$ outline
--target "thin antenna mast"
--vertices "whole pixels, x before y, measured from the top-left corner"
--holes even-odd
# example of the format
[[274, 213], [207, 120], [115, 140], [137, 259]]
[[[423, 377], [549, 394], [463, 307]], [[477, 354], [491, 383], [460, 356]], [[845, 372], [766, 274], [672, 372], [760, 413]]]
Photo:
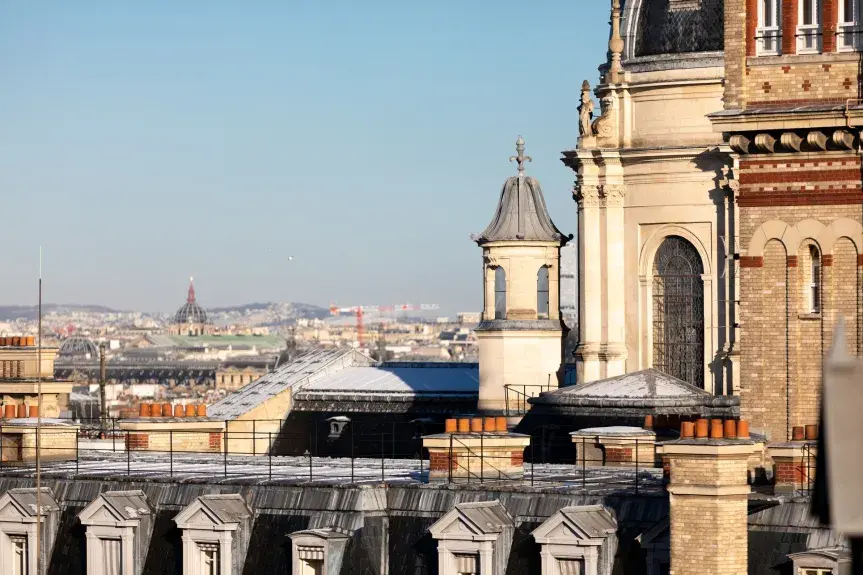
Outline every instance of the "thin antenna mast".
[[36, 550], [36, 575], [42, 575], [41, 538], [41, 445], [42, 401], [42, 319], [42, 249], [40, 245], [39, 252], [38, 306], [37, 359], [37, 415], [36, 438], [36, 534], [35, 538]]

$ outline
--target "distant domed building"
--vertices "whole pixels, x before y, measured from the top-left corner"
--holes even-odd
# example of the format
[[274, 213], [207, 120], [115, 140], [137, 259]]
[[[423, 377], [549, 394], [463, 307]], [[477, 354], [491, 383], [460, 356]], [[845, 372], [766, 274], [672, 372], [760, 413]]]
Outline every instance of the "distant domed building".
[[97, 359], [99, 356], [99, 351], [96, 345], [90, 339], [80, 336], [74, 336], [66, 339], [62, 342], [59, 348], [58, 355], [64, 359]]
[[213, 330], [212, 325], [209, 321], [207, 313], [196, 301], [193, 278], [190, 278], [190, 283], [188, 291], [187, 301], [175, 314], [170, 330], [171, 335], [178, 335], [197, 336], [210, 334]]

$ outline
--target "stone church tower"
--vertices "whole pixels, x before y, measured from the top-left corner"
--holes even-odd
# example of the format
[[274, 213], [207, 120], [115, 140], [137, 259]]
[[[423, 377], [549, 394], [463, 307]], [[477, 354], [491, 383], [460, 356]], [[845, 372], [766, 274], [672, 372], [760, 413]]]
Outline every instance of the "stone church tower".
[[508, 393], [511, 401], [518, 397], [537, 395], [541, 388], [557, 388], [562, 361], [562, 326], [559, 310], [559, 270], [560, 248], [568, 241], [556, 227], [549, 216], [539, 182], [524, 173], [524, 162], [532, 159], [524, 155], [524, 140], [519, 136], [516, 155], [510, 159], [518, 162], [518, 175], [506, 179], [493, 220], [481, 234], [472, 238], [483, 249], [484, 297], [482, 320], [476, 331], [479, 344], [480, 381], [479, 392], [479, 409], [486, 413], [503, 413]]
[[[579, 110], [580, 135], [577, 148], [563, 153], [563, 162], [577, 173], [574, 196], [578, 204], [579, 340], [575, 354], [579, 384], [653, 367], [715, 394], [733, 394], [738, 377], [735, 318], [736, 283], [733, 265], [736, 215], [725, 179], [731, 164], [730, 152], [706, 115], [723, 107], [723, 0], [625, 0], [611, 0], [611, 32], [608, 61], [600, 67], [600, 81], [593, 93], [585, 80]], [[599, 102], [598, 118], [594, 118], [593, 94]]]

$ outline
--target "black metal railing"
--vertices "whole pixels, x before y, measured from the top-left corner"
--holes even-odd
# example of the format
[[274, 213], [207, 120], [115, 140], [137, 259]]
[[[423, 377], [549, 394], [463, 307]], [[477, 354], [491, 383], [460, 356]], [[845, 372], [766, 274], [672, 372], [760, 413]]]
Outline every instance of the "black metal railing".
[[504, 385], [505, 404], [505, 410], [506, 416], [512, 416], [523, 415], [529, 410], [530, 406], [528, 399], [539, 396], [543, 392], [551, 391], [554, 387], [549, 383], [547, 384], [508, 384]]

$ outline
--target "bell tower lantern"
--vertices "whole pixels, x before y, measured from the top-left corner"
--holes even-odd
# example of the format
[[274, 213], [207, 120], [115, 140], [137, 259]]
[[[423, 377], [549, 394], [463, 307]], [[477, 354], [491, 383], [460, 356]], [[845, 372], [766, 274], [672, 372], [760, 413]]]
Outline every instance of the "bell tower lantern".
[[517, 155], [509, 159], [518, 163], [518, 174], [505, 180], [493, 220], [482, 233], [472, 238], [483, 250], [484, 303], [481, 323], [476, 330], [479, 346], [480, 379], [478, 408], [484, 413], [503, 413], [506, 408], [507, 385], [513, 400], [517, 394], [537, 395], [541, 388], [556, 388], [562, 361], [562, 326], [559, 310], [559, 275], [560, 249], [568, 240], [556, 227], [549, 216], [539, 182], [535, 178], [525, 175], [524, 164], [532, 159], [524, 154], [524, 140], [519, 136], [516, 147]]

